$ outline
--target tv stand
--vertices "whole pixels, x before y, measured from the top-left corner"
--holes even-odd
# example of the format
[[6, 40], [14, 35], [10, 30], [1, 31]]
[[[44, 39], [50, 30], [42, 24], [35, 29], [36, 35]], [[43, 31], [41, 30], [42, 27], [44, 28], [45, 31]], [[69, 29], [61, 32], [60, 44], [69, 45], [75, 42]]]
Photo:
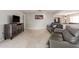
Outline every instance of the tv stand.
[[7, 39], [12, 39], [16, 36], [20, 34], [20, 33], [24, 31], [24, 24], [22, 23], [17, 23], [19, 24], [13, 23], [11, 24], [5, 24], [4, 27], [4, 37], [5, 41]]

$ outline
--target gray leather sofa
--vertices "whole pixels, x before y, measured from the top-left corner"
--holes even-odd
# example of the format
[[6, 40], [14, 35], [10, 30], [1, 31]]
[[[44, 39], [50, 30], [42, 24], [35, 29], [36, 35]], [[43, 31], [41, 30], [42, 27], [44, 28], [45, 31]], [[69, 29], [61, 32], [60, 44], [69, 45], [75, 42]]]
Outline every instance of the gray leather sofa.
[[49, 25], [47, 25], [47, 29], [50, 33], [54, 32], [54, 31], [56, 28], [61, 29], [63, 28], [63, 25], [59, 23], [52, 23]]
[[69, 26], [66, 26], [66, 29], [61, 32], [63, 33], [55, 33], [51, 35], [49, 42], [49, 47], [52, 48], [79, 48], [79, 29], [74, 29]]

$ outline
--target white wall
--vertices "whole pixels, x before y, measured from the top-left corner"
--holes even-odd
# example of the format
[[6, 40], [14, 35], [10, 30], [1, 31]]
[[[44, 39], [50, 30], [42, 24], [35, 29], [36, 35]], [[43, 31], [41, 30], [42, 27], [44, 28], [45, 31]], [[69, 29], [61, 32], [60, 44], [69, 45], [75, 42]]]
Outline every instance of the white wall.
[[[49, 13], [45, 13], [41, 12], [43, 13], [39, 12], [41, 13], [37, 12], [35, 13], [27, 13], [25, 19], [25, 29], [45, 29], [47, 25], [48, 24], [52, 22], [53, 22], [53, 15]], [[44, 19], [42, 20], [35, 20], [35, 15], [44, 15]]]
[[65, 30], [67, 25], [68, 26], [69, 26], [76, 29], [79, 29], [79, 24], [63, 24]]
[[0, 10], [0, 41], [3, 40], [4, 27], [4, 23], [5, 24], [11, 23], [10, 22], [12, 15], [16, 15], [20, 16], [21, 19], [20, 20], [21, 23], [23, 23], [23, 16], [24, 14], [18, 11], [13, 10], [15, 11], [11, 10]]

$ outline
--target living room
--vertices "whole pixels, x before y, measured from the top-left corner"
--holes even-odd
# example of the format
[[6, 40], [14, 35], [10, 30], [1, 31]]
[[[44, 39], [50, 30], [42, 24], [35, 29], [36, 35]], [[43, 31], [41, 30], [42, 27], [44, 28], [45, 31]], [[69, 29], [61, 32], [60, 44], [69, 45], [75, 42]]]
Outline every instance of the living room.
[[[68, 39], [66, 43], [66, 40], [61, 42], [65, 42], [65, 44], [60, 42], [56, 43], [57, 41], [56, 42], [54, 41], [53, 40], [53, 45], [57, 45], [53, 47], [50, 47], [50, 44], [49, 39], [51, 42], [50, 38], [54, 33], [55, 32], [60, 31], [60, 32], [65, 30], [67, 26], [71, 26], [70, 27], [78, 30], [73, 33], [78, 32], [79, 27], [77, 26], [79, 25], [78, 22], [79, 24], [78, 20], [79, 10], [0, 10], [0, 20], [1, 18], [0, 27], [0, 31], [1, 29], [0, 34], [0, 47], [3, 48], [1, 47], [8, 48], [16, 48], [20, 47], [21, 49], [21, 47], [28, 48], [49, 48], [47, 47], [54, 48], [63, 48], [61, 47], [67, 48], [72, 46], [73, 45], [75, 44], [70, 44], [72, 40], [68, 41]], [[9, 30], [11, 31], [8, 26], [7, 32], [3, 31], [5, 30], [5, 26], [3, 25], [9, 24], [13, 24], [12, 22], [13, 18], [13, 14], [14, 15], [18, 18], [17, 16], [21, 17], [20, 18], [19, 22], [16, 23], [24, 24], [25, 25], [21, 27], [25, 30], [20, 31], [22, 32], [14, 36], [10, 37], [6, 37], [6, 41], [5, 38], [5, 37], [7, 33]], [[58, 24], [59, 28], [55, 27], [58, 25], [54, 23], [56, 22], [54, 21], [60, 21], [56, 23], [63, 25], [62, 26], [62, 27], [61, 29], [59, 25]], [[54, 25], [51, 27], [49, 26], [52, 25], [53, 22]], [[58, 45], [56, 44], [60, 44], [60, 46]], [[17, 32], [20, 30], [15, 31]], [[73, 20], [76, 19], [76, 21]], [[59, 20], [57, 19], [60, 18]], [[15, 30], [15, 25], [14, 28]], [[57, 35], [59, 34], [58, 32]], [[9, 34], [12, 35], [13, 35], [13, 34]], [[54, 39], [53, 37], [52, 39]], [[76, 42], [78, 42], [77, 40]], [[49, 45], [48, 43], [49, 41]], [[78, 33], [77, 34], [78, 36]], [[63, 45], [65, 46], [62, 46]]]
[[[0, 47], [16, 47], [16, 45], [20, 45], [18, 47], [24, 47], [25, 46], [25, 47], [30, 47], [30, 46], [27, 46], [27, 43], [30, 43], [28, 42], [30, 40], [32, 41], [32, 44], [31, 45], [33, 45], [33, 41], [32, 40], [33, 40], [33, 38], [30, 38], [30, 37], [36, 37], [34, 39], [36, 39], [39, 38], [38, 40], [40, 40], [44, 45], [46, 45], [46, 41], [47, 41], [50, 34], [49, 34], [49, 32], [46, 30], [47, 27], [46, 27], [48, 23], [51, 23], [53, 21], [51, 19], [52, 18], [51, 11], [41, 11], [41, 10], [2, 10], [0, 11], [1, 17], [0, 18], [3, 20], [1, 22], [0, 24], [1, 24], [0, 29], [2, 30], [0, 32], [1, 35], [0, 35], [0, 42], [1, 42]], [[12, 21], [13, 20], [13, 15], [15, 15], [15, 16], [20, 16], [20, 22], [19, 23], [23, 23], [24, 24], [24, 32], [22, 32], [23, 34], [20, 34], [15, 37], [13, 37], [13, 40], [12, 37], [10, 37], [11, 35], [14, 35], [14, 34], [7, 34], [7, 33], [10, 33], [10, 31], [13, 31], [8, 28], [11, 28], [9, 26], [14, 26], [9, 24], [13, 24]], [[35, 15], [39, 16], [39, 15], [43, 15], [43, 19], [35, 19]], [[21, 38], [21, 42], [19, 42], [20, 40], [18, 40], [18, 44], [16, 43], [17, 41], [16, 39], [18, 39], [18, 38], [16, 38], [18, 36]], [[24, 36], [24, 38], [25, 38], [24, 41], [22, 40], [22, 38], [20, 37], [22, 35]], [[25, 37], [25, 36], [28, 36], [29, 35], [29, 40], [28, 41], [27, 40], [25, 41], [25, 39], [28, 39], [28, 37]], [[45, 43], [44, 42], [42, 42], [42, 39], [44, 39]], [[39, 47], [39, 46], [37, 46], [37, 44], [35, 44], [36, 47]], [[17, 31], [14, 30], [16, 34]], [[33, 36], [33, 34], [35, 33], [35, 36]], [[40, 35], [45, 35], [45, 36], [40, 36]], [[40, 37], [43, 38], [40, 40]], [[26, 35], [24, 33], [26, 31]], [[30, 36], [30, 34], [32, 33], [32, 35]], [[21, 46], [21, 43], [23, 44], [22, 46]], [[47, 35], [45, 34], [46, 31]], [[42, 46], [41, 44], [38, 44]], [[24, 42], [26, 43], [25, 45]], [[5, 35], [6, 33], [7, 35]], [[45, 40], [45, 39], [47, 39], [47, 40]], [[11, 46], [11, 44], [13, 45]], [[15, 29], [15, 26], [14, 29]], [[13, 42], [13, 43], [10, 43]], [[7, 26], [7, 25], [9, 25]], [[13, 27], [12, 28], [13, 29]], [[29, 34], [29, 33], [31, 33]], [[44, 39], [44, 38], [46, 38]], [[34, 41], [35, 42], [35, 40]], [[6, 42], [6, 41], [8, 41]], [[38, 42], [39, 43], [39, 41]], [[52, 12], [53, 12], [53, 11]], [[6, 25], [6, 26], [5, 25]], [[11, 32], [12, 33], [12, 32]], [[33, 32], [33, 33], [32, 32]], [[44, 32], [44, 33], [43, 32]], [[9, 35], [9, 36], [8, 35]], [[38, 35], [38, 36], [37, 36]], [[8, 37], [7, 37], [8, 36]], [[31, 40], [32, 39], [32, 40]], [[23, 42], [22, 42], [23, 41]], [[37, 43], [37, 42], [36, 42]], [[15, 44], [16, 43], [16, 44]], [[24, 46], [23, 46], [24, 45]]]
[[[78, 41], [79, 37], [78, 35], [79, 31], [79, 9], [78, 4], [79, 6], [79, 1], [77, 0], [1, 0], [0, 3], [0, 49], [0, 58], [3, 59], [79, 59], [79, 43], [78, 45], [79, 39]], [[16, 19], [18, 20], [15, 20]]]

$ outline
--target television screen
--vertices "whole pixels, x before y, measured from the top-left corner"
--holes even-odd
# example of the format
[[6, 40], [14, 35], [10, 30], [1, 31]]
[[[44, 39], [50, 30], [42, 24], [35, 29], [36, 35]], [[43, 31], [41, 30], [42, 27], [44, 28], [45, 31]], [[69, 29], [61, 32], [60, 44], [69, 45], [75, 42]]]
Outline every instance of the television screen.
[[12, 22], [20, 22], [20, 16], [13, 15], [13, 19]]

